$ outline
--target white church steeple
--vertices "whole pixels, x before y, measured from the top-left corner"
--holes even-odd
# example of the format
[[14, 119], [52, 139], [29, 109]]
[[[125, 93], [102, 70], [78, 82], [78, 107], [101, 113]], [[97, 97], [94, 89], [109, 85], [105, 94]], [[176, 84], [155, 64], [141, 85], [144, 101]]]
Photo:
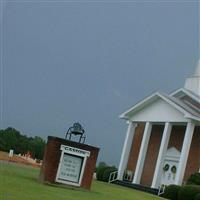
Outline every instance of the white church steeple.
[[200, 96], [200, 61], [199, 59], [194, 75], [191, 76], [186, 79], [184, 88], [191, 91], [196, 94]]

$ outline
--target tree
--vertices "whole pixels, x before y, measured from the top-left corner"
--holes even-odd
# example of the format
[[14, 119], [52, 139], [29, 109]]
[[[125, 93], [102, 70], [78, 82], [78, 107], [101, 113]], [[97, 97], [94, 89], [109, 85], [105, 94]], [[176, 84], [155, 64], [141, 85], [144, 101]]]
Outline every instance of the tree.
[[18, 153], [24, 154], [28, 152], [30, 152], [33, 158], [42, 159], [43, 157], [44, 150], [45, 146], [45, 141], [41, 138], [37, 136], [33, 137], [35, 138], [29, 137], [28, 137], [25, 135], [21, 135], [19, 131], [11, 127], [8, 127], [8, 128], [4, 130], [0, 130], [0, 150], [8, 152], [11, 149], [13, 149], [15, 153], [20, 154]]

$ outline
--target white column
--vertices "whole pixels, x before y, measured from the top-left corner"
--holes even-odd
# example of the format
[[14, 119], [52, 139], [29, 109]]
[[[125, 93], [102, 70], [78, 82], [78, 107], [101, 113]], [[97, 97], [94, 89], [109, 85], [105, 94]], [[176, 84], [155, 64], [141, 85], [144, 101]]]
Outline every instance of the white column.
[[124, 143], [123, 150], [121, 156], [120, 162], [118, 170], [118, 175], [117, 179], [120, 180], [124, 179], [123, 178], [123, 175], [125, 170], [127, 166], [129, 155], [133, 139], [135, 131], [135, 129], [137, 125], [137, 124], [130, 121], [129, 122], [128, 128], [127, 130], [126, 137]]
[[176, 185], [181, 185], [184, 177], [186, 165], [187, 163], [189, 152], [192, 140], [194, 130], [195, 126], [195, 124], [191, 122], [188, 122], [187, 125], [186, 130], [182, 147], [180, 159], [177, 171], [175, 182]]
[[166, 153], [168, 145], [171, 132], [172, 127], [171, 123], [167, 122], [166, 121], [163, 133], [158, 156], [156, 165], [153, 179], [151, 187], [154, 188], [158, 188], [160, 181], [161, 176], [161, 172], [164, 160], [164, 157]]
[[151, 135], [152, 125], [150, 122], [146, 122], [145, 128], [143, 136], [141, 145], [139, 154], [137, 162], [136, 169], [134, 175], [133, 183], [135, 184], [139, 184], [140, 182], [141, 177], [143, 169], [145, 159], [148, 146], [150, 135]]

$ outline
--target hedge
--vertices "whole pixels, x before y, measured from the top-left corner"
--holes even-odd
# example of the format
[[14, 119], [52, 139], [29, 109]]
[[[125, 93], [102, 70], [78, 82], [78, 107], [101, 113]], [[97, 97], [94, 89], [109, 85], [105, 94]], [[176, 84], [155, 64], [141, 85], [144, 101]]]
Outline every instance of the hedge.
[[174, 185], [170, 185], [166, 187], [163, 195], [161, 195], [165, 198], [172, 200], [178, 200], [178, 193], [181, 187], [182, 186]]
[[179, 191], [178, 196], [178, 200], [194, 200], [196, 195], [199, 193], [200, 193], [200, 186], [196, 185], [185, 185], [184, 187], [183, 185]]
[[102, 178], [102, 179], [104, 182], [108, 182], [109, 180], [110, 174], [115, 171], [118, 170], [114, 167], [107, 167], [104, 171]]
[[194, 200], [200, 200], [200, 193], [199, 193], [196, 195]]
[[96, 173], [97, 180], [102, 181], [103, 181], [103, 176], [104, 172], [108, 167], [109, 166], [104, 166], [100, 168], [99, 168]]
[[97, 180], [107, 182], [109, 181], [110, 172], [111, 173], [117, 170], [118, 169], [114, 167], [104, 166], [106, 167], [102, 167], [98, 170], [97, 171]]

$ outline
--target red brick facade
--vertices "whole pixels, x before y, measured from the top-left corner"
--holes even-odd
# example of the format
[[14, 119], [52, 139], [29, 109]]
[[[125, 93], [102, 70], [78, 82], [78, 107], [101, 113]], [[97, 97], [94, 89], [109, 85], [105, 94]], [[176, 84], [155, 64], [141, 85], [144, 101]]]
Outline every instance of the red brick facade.
[[168, 148], [173, 147], [174, 147], [181, 152], [183, 142], [186, 128], [186, 126], [173, 126], [172, 129], [169, 142], [168, 147]]
[[127, 169], [131, 171], [135, 171], [137, 161], [139, 153], [141, 143], [143, 135], [145, 124], [141, 124], [143, 123], [139, 124], [138, 124], [137, 128], [136, 126], [135, 134], [133, 139], [131, 148], [130, 153], [131, 156], [129, 156], [128, 165], [127, 164]]
[[[164, 127], [163, 125], [153, 125], [151, 134], [148, 147], [143, 170], [141, 178], [141, 184], [147, 186], [151, 186], [158, 155]], [[185, 182], [189, 176], [193, 173], [198, 171], [200, 166], [200, 126], [196, 127], [195, 128], [190, 151], [187, 164], [185, 172], [184, 181], [182, 182]], [[144, 124], [142, 123], [137, 126], [133, 140], [129, 158], [128, 162], [127, 169], [133, 171], [133, 174], [134, 173], [136, 166], [139, 152], [143, 134], [144, 128]], [[173, 147], [174, 147], [178, 150], [181, 151], [182, 146], [186, 127], [184, 126], [173, 126], [172, 129], [168, 146], [168, 148]]]
[[90, 156], [87, 159], [87, 160], [82, 180], [80, 188], [81, 187], [86, 189], [90, 189], [91, 184], [93, 176], [93, 173], [95, 169], [97, 157], [98, 157], [99, 148], [71, 141], [55, 137], [53, 137], [49, 136], [44, 155], [43, 163], [40, 174], [40, 179], [42, 182], [46, 182], [55, 183], [56, 176], [59, 163], [61, 154], [60, 146], [62, 145], [66, 145], [85, 150], [90, 152]]
[[143, 171], [141, 178], [141, 184], [143, 185], [150, 186], [152, 182], [153, 178], [153, 176], [156, 164], [157, 158], [159, 151], [161, 141], [162, 137], [163, 129], [165, 127], [161, 126], [153, 126], [152, 129], [146, 156], [144, 164]]

